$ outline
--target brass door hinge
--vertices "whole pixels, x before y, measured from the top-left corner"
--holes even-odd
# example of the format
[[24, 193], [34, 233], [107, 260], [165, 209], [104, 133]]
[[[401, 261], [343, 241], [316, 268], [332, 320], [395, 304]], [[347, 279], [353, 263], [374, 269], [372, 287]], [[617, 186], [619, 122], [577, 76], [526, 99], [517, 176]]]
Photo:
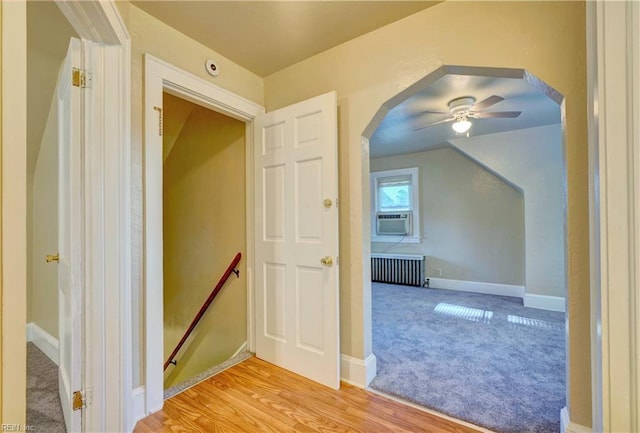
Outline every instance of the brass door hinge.
[[59, 252], [54, 255], [46, 255], [46, 263], [59, 262], [60, 260]]
[[73, 392], [72, 405], [73, 411], [82, 410], [85, 406], [85, 402], [82, 389], [78, 391]]
[[81, 70], [77, 68], [72, 68], [72, 85], [76, 87], [87, 88], [91, 87], [92, 78], [92, 74], [89, 72]]

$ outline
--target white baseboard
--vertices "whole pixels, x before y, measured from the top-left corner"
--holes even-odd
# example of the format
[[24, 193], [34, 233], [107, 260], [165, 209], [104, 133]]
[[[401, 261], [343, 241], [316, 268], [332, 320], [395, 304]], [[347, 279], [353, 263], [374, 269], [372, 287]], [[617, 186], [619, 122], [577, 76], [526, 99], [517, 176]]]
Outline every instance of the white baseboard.
[[524, 298], [525, 290], [524, 286], [469, 281], [457, 280], [438, 278], [433, 278], [429, 277], [430, 281], [430, 287], [435, 288], [476, 293]]
[[147, 416], [145, 409], [145, 386], [139, 386], [141, 387], [134, 388], [132, 392], [133, 414], [134, 424], [133, 428], [137, 422]]
[[366, 388], [376, 375], [377, 368], [375, 355], [372, 353], [364, 360], [356, 358], [343, 354], [341, 356], [341, 380], [345, 382], [361, 388]]
[[560, 416], [560, 433], [566, 433], [567, 426], [569, 425], [570, 421], [567, 407], [566, 406], [561, 409]]
[[59, 366], [59, 345], [58, 340], [45, 331], [33, 322], [27, 324], [26, 332], [27, 334], [27, 341], [31, 342], [43, 352], [57, 366]]
[[246, 340], [235, 352], [230, 358], [234, 358], [235, 357], [241, 353], [246, 352], [248, 347], [248, 343]]
[[561, 426], [560, 433], [593, 433], [591, 428], [576, 424], [570, 421], [569, 415], [567, 407], [564, 407], [561, 411]]
[[548, 310], [561, 312], [565, 312], [565, 298], [561, 297], [541, 295], [531, 294], [526, 294], [524, 298], [524, 306], [527, 307]]

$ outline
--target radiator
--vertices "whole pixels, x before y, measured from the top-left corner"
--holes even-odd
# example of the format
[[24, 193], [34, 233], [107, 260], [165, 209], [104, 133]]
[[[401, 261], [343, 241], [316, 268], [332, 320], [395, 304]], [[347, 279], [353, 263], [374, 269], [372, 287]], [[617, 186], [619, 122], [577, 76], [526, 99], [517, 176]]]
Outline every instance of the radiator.
[[422, 286], [424, 279], [424, 265], [425, 259], [423, 255], [401, 254], [385, 254], [371, 253], [371, 273], [372, 281], [415, 286]]

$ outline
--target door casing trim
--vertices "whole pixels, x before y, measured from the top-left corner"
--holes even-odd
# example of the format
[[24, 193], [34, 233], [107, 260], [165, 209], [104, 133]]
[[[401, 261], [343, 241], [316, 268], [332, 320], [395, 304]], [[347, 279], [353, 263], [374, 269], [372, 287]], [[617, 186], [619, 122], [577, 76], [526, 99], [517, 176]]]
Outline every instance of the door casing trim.
[[245, 122], [246, 225], [247, 319], [247, 342], [249, 351], [255, 352], [254, 295], [253, 269], [254, 265], [254, 249], [253, 150], [253, 118], [265, 112], [264, 107], [196, 76], [149, 54], [145, 54], [145, 90], [144, 111], [145, 115], [144, 166], [144, 257], [145, 295], [144, 299], [145, 371], [144, 377], [145, 395], [145, 416], [161, 409], [163, 404], [163, 340], [147, 338], [163, 328], [162, 233], [162, 137], [157, 133], [158, 112], [153, 106], [162, 108], [162, 95], [163, 91], [241, 121]]

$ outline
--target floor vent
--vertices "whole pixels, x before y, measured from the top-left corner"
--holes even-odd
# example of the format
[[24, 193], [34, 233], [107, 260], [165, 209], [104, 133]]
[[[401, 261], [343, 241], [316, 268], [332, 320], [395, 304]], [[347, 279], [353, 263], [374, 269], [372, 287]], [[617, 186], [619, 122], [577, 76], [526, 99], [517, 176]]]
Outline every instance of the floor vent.
[[380, 282], [404, 285], [418, 286], [422, 286], [424, 279], [424, 265], [425, 259], [423, 255], [401, 254], [385, 254], [371, 253], [371, 276], [373, 282]]

